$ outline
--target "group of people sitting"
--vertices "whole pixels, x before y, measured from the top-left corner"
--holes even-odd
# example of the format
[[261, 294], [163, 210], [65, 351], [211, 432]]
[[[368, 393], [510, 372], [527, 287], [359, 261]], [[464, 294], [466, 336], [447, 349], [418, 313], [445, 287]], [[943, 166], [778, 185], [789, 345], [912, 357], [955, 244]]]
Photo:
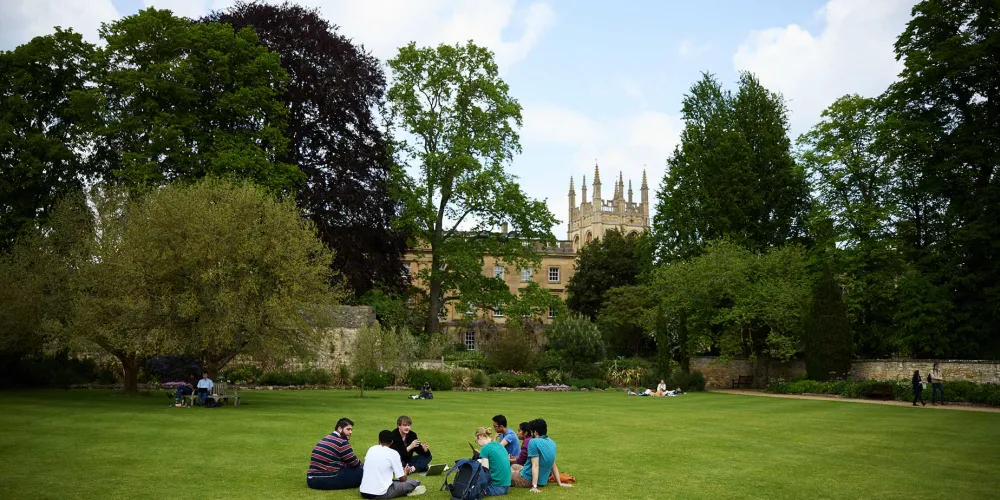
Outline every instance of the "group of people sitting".
[[684, 393], [679, 387], [674, 390], [668, 390], [666, 386], [665, 381], [661, 379], [655, 391], [648, 388], [641, 392], [637, 391], [640, 388], [636, 388], [636, 391], [632, 391], [631, 388], [627, 388], [626, 391], [627, 396], [658, 396], [662, 397], [669, 396], [676, 396]]
[[188, 381], [178, 385], [175, 390], [175, 406], [180, 407], [184, 406], [182, 399], [184, 396], [188, 396], [197, 392], [198, 399], [197, 404], [204, 406], [214, 386], [214, 382], [209, 377], [207, 372], [202, 374], [202, 378], [195, 383], [194, 379], [194, 375], [189, 375]]
[[[432, 459], [432, 454], [426, 441], [421, 441], [412, 429], [412, 420], [406, 415], [398, 417], [396, 430], [380, 430], [377, 444], [368, 449], [363, 462], [356, 456], [349, 441], [352, 434], [354, 422], [345, 417], [336, 422], [335, 431], [321, 439], [313, 449], [307, 474], [307, 485], [312, 489], [329, 490], [358, 488], [363, 499], [384, 499], [418, 495], [426, 492], [426, 488], [410, 476], [414, 473], [427, 471]], [[534, 493], [552, 479], [565, 488], [573, 485], [562, 481], [556, 462], [556, 445], [547, 435], [547, 425], [543, 418], [521, 423], [516, 432], [508, 428], [504, 414], [493, 417], [493, 428], [481, 427], [475, 431], [475, 439], [480, 448], [477, 458], [489, 474], [489, 481], [484, 494], [491, 496], [508, 494], [510, 487], [530, 488]]]

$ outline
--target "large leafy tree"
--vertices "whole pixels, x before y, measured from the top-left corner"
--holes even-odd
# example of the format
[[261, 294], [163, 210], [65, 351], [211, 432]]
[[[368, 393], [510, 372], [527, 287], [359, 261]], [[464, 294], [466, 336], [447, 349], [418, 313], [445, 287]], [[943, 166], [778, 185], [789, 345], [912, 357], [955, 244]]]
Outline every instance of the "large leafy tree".
[[0, 251], [9, 249], [20, 232], [42, 225], [60, 198], [80, 188], [85, 179], [92, 174], [85, 157], [81, 152], [91, 130], [81, 125], [96, 108], [83, 90], [92, 74], [94, 47], [84, 41], [79, 34], [57, 28], [55, 34], [38, 37], [12, 51], [0, 51]]
[[787, 135], [788, 124], [786, 104], [781, 96], [764, 88], [752, 74], [743, 72], [736, 93], [725, 90], [714, 76], [706, 73], [684, 98], [682, 110], [685, 126], [680, 142], [667, 162], [668, 167], [658, 194], [653, 226], [659, 257], [667, 261], [682, 259], [698, 254], [707, 240], [725, 238], [759, 252], [803, 236], [805, 216], [809, 208], [809, 195], [803, 171], [793, 160]]
[[652, 243], [649, 233], [623, 232], [617, 229], [612, 229], [605, 232], [602, 238], [584, 246], [579, 252], [573, 276], [567, 285], [567, 305], [571, 311], [587, 316], [590, 320], [596, 320], [599, 312], [604, 305], [606, 292], [612, 288], [636, 285], [640, 283], [640, 276], [652, 266]]
[[[818, 195], [818, 201], [828, 212], [833, 227], [828, 241], [816, 242], [818, 247], [825, 247], [822, 265], [841, 279], [846, 293], [844, 300], [853, 325], [854, 342], [862, 356], [878, 357], [896, 354], [900, 346], [899, 330], [894, 320], [895, 302], [899, 292], [897, 279], [902, 271], [903, 263], [893, 236], [893, 219], [899, 217], [894, 189], [894, 168], [886, 153], [885, 115], [878, 100], [848, 95], [839, 99], [823, 112], [821, 121], [799, 139], [799, 158], [807, 170]], [[832, 307], [827, 299], [817, 297], [823, 308]], [[827, 288], [820, 288], [816, 293], [825, 292]]]
[[[500, 308], [514, 299], [503, 280], [483, 276], [484, 255], [490, 255], [513, 267], [538, 267], [539, 257], [531, 241], [555, 242], [550, 230], [556, 220], [544, 202], [528, 198], [504, 166], [521, 150], [516, 127], [521, 125], [521, 105], [509, 95], [507, 84], [500, 78], [492, 52], [470, 42], [465, 45], [441, 45], [435, 48], [419, 48], [413, 43], [401, 48], [397, 56], [389, 61], [393, 83], [387, 95], [394, 125], [401, 130], [400, 152], [417, 173], [403, 184], [402, 196], [406, 208], [399, 225], [412, 232], [415, 244], [427, 247], [433, 264], [416, 277], [428, 286], [427, 331], [438, 332], [439, 312], [445, 303], [455, 301]], [[513, 232], [497, 232], [503, 223], [509, 223]]]
[[314, 353], [320, 329], [329, 325], [332, 319], [330, 308], [343, 295], [331, 286], [330, 255], [310, 223], [302, 219], [292, 201], [278, 202], [261, 187], [247, 183], [236, 185], [211, 179], [188, 185], [169, 185], [138, 199], [122, 190], [95, 191], [90, 198], [96, 215], [91, 223], [81, 224], [77, 233], [86, 248], [82, 258], [68, 263], [74, 270], [68, 283], [75, 307], [63, 333], [80, 347], [96, 346], [118, 358], [123, 367], [126, 392], [135, 394], [138, 368], [146, 357], [169, 352], [189, 352], [197, 355], [211, 376], [241, 353], [269, 359]]
[[383, 106], [386, 86], [385, 77], [378, 60], [342, 35], [315, 10], [288, 3], [277, 5], [241, 2], [226, 10], [212, 14], [203, 21], [231, 24], [237, 33], [244, 28], [253, 28], [264, 47], [280, 56], [280, 63], [289, 75], [288, 85], [278, 97], [287, 110], [288, 149], [277, 157], [280, 162], [297, 166], [305, 175], [306, 181], [298, 188], [298, 205], [315, 224], [324, 242], [334, 250], [334, 268], [346, 278], [356, 296], [362, 296], [378, 284], [388, 291], [401, 291], [406, 285], [400, 262], [406, 245], [405, 235], [392, 229], [392, 223], [400, 208], [391, 193], [393, 162], [388, 139], [379, 128], [377, 111]]
[[282, 162], [280, 156], [286, 149], [285, 127], [286, 109], [278, 100], [287, 81], [287, 73], [281, 67], [278, 55], [267, 51], [251, 28], [236, 32], [222, 23], [198, 23], [172, 15], [170, 11], [150, 8], [101, 27], [100, 34], [107, 44], [99, 50], [94, 92], [100, 95], [102, 112], [94, 156], [106, 178], [136, 186], [161, 185], [169, 181], [199, 179], [209, 175], [230, 175], [251, 180], [271, 190], [292, 192], [305, 177], [295, 166]]
[[[994, 1], [962, 0], [925, 0], [915, 5], [911, 21], [895, 43], [897, 58], [905, 63], [898, 80], [884, 95], [890, 109], [889, 125], [894, 139], [891, 154], [907, 174], [902, 196], [932, 210], [908, 221], [909, 255], [931, 284], [942, 284], [953, 306], [948, 339], [937, 339], [936, 348], [929, 353], [944, 356], [1000, 356], [1000, 331], [995, 312], [1000, 309], [1000, 256], [996, 242], [1000, 240], [1000, 171], [1000, 60], [996, 56], [1000, 42], [1000, 4]], [[929, 289], [927, 297], [938, 296]]]
[[632, 285], [611, 288], [604, 294], [604, 302], [599, 314], [597, 323], [601, 330], [607, 346], [616, 350], [615, 355], [639, 356], [641, 354], [647, 354], [652, 350], [654, 338], [646, 320], [652, 308], [656, 306], [653, 296], [645, 286]]

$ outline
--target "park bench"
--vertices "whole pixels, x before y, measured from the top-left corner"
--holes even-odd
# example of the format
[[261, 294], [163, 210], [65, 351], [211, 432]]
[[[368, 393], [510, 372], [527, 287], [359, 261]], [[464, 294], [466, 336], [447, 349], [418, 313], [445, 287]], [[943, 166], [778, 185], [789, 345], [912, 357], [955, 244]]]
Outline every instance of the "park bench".
[[734, 388], [751, 387], [753, 384], [753, 376], [741, 376], [731, 381], [731, 387]]
[[[240, 405], [240, 397], [235, 387], [230, 389], [226, 383], [215, 383], [208, 397], [224, 404], [227, 399], [232, 400], [235, 406]], [[197, 393], [184, 396], [187, 406], [193, 406], [198, 397]]]
[[894, 399], [892, 385], [888, 384], [875, 384], [862, 395], [867, 399], [890, 400]]

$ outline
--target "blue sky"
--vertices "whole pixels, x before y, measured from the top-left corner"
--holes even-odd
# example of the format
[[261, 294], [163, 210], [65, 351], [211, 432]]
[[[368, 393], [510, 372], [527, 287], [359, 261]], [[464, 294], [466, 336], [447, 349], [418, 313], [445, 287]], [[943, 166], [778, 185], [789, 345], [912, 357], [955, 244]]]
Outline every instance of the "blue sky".
[[[788, 0], [623, 1], [619, 2], [548, 0], [302, 0], [302, 4], [318, 7], [340, 30], [384, 60], [394, 55], [395, 48], [413, 39], [422, 46], [473, 40], [494, 50], [503, 76], [524, 108], [523, 153], [509, 166], [530, 196], [548, 200], [551, 211], [565, 223], [569, 177], [575, 176], [578, 190], [583, 174], [592, 182], [595, 159], [601, 166], [605, 197], [610, 197], [612, 177], [622, 171], [636, 191], [644, 168], [655, 191], [664, 173], [664, 164], [683, 127], [679, 113], [682, 96], [705, 70], [732, 86], [740, 69], [754, 71], [765, 85], [788, 98], [793, 138], [816, 122], [822, 109], [843, 94], [877, 95], [891, 82], [899, 69], [891, 45], [907, 21], [914, 0]], [[94, 42], [99, 24], [152, 5], [192, 17], [229, 5], [232, 0], [0, 0], [4, 6], [0, 19], [0, 49], [10, 49], [57, 26], [72, 27]], [[565, 224], [552, 228], [557, 238], [565, 238]]]

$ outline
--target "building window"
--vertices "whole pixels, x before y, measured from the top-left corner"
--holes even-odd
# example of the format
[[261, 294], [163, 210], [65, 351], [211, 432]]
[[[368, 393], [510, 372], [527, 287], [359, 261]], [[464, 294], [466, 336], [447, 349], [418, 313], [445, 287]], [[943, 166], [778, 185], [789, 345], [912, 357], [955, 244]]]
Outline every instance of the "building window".
[[475, 330], [470, 329], [466, 331], [465, 338], [465, 343], [466, 349], [471, 351], [476, 349], [475, 336]]
[[493, 309], [492, 311], [493, 317], [503, 317], [503, 312], [498, 309]]
[[548, 309], [548, 317], [549, 319], [553, 319], [555, 316], [555, 312], [554, 308], [550, 307]]
[[549, 267], [549, 271], [548, 282], [560, 282], [560, 267]]
[[503, 279], [504, 277], [504, 267], [501, 265], [494, 265], [494, 277], [500, 278]]
[[524, 281], [530, 281], [533, 273], [532, 272], [532, 268], [522, 268], [521, 271], [521, 280]]
[[407, 263], [402, 265], [402, 272], [403, 276], [407, 278], [411, 278], [410, 264]]

